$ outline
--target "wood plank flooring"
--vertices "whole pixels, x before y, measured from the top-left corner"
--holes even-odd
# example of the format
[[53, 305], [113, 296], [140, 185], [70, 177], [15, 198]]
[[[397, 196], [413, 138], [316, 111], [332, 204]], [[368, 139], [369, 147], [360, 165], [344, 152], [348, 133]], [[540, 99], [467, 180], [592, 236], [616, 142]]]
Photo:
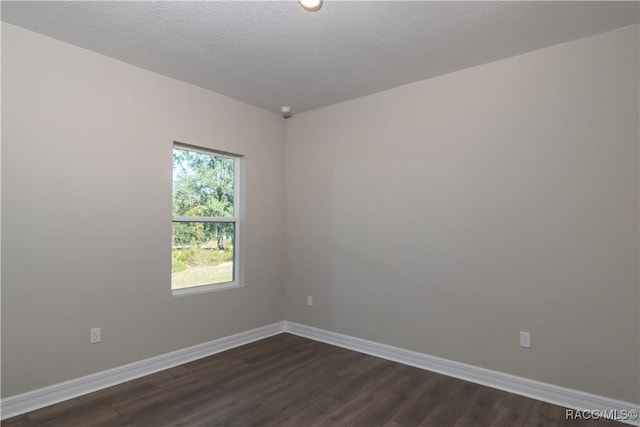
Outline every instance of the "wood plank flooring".
[[386, 427], [509, 426], [525, 427], [562, 426], [624, 426], [607, 420], [593, 421], [567, 421], [564, 408], [418, 369], [288, 334], [281, 334], [145, 377], [3, 421], [2, 427], [58, 427], [107, 426], [111, 427], [216, 426], [280, 426], [303, 427], [338, 426]]

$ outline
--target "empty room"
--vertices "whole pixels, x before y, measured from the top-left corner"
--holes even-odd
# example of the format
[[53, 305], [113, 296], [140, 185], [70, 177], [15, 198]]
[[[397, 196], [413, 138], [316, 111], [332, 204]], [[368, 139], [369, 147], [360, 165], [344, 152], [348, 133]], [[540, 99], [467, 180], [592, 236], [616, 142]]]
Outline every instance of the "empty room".
[[1, 1], [1, 424], [6, 427], [319, 426], [403, 427], [494, 426], [640, 426], [640, 3], [636, 1], [383, 1], [289, 0], [285, 1]]

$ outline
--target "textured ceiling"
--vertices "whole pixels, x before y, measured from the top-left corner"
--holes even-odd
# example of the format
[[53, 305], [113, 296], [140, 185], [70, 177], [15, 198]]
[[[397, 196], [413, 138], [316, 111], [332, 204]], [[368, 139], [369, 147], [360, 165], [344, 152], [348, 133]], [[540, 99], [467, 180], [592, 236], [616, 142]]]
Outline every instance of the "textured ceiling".
[[2, 2], [2, 20], [243, 101], [276, 112], [283, 105], [292, 105], [294, 114], [468, 67], [639, 22], [638, 2], [399, 2], [366, 1], [351, 2], [326, 0], [321, 12], [307, 13], [294, 1], [178, 2]]

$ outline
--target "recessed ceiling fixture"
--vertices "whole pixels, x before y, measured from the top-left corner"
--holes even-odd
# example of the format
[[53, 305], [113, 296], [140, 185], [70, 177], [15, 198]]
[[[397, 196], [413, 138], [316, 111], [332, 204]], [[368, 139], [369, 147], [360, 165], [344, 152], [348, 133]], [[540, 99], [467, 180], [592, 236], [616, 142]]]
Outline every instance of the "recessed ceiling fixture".
[[317, 11], [321, 9], [323, 2], [323, 0], [298, 0], [300, 4], [305, 10], [310, 11]]

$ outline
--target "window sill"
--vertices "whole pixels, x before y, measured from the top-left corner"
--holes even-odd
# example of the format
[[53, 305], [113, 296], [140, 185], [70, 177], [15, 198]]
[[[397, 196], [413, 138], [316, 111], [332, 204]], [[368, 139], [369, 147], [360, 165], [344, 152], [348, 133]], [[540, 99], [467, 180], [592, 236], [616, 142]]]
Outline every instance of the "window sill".
[[214, 292], [224, 290], [244, 287], [244, 285], [238, 282], [227, 282], [225, 283], [197, 286], [187, 287], [189, 288], [172, 289], [172, 296], [176, 297], [206, 293]]

